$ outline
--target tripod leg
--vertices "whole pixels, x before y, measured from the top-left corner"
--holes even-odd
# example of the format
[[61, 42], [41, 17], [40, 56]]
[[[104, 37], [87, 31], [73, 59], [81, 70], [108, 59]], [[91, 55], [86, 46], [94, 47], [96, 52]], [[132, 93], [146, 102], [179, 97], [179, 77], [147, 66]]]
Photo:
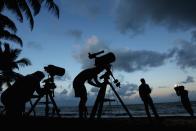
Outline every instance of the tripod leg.
[[100, 117], [101, 118], [103, 106], [105, 97], [106, 89], [107, 84], [106, 86], [101, 88], [103, 88], [103, 90], [101, 94], [100, 102], [97, 116], [99, 120]]
[[[33, 113], [35, 117], [36, 115], [36, 113], [34, 109], [33, 108]], [[31, 99], [30, 102], [31, 108], [33, 105]]]
[[31, 108], [27, 113], [27, 115], [30, 115], [31, 112], [35, 110], [34, 109], [35, 107], [42, 97], [43, 96], [39, 96], [39, 97], [36, 101], [32, 106]]
[[91, 119], [95, 118], [96, 113], [99, 105], [102, 98], [102, 95], [104, 91], [105, 90], [101, 87], [99, 91], [94, 105], [90, 116]]
[[50, 100], [51, 100], [55, 110], [58, 116], [60, 117], [59, 111], [59, 107], [58, 109], [57, 105], [54, 100], [52, 94], [49, 94]]
[[99, 99], [99, 93], [96, 99], [95, 103], [91, 112], [90, 118], [93, 119], [94, 119], [97, 111], [98, 105], [99, 107], [99, 103], [100, 99], [99, 101], [100, 97]]
[[110, 86], [114, 92], [121, 104], [131, 119], [132, 116], [128, 109], [125, 105], [120, 97], [116, 91], [111, 83], [109, 83]]
[[45, 116], [48, 117], [49, 113], [49, 102], [48, 98], [49, 100], [49, 96], [50, 95], [46, 94], [46, 100], [45, 105], [46, 103], [45, 110]]

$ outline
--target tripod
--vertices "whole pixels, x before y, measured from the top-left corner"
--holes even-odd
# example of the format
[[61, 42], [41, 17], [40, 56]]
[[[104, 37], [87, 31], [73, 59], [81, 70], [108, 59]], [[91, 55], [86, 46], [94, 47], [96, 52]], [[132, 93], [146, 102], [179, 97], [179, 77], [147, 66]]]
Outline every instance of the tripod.
[[[27, 115], [30, 115], [33, 110], [34, 112], [34, 109], [38, 103], [41, 99], [41, 98], [45, 96], [45, 103], [44, 101], [45, 107], [45, 116], [48, 117], [49, 115], [49, 103], [51, 102], [53, 105], [53, 115], [56, 111], [56, 114], [60, 117], [59, 111], [60, 112], [59, 108], [58, 108], [56, 103], [53, 97], [54, 97], [54, 88], [56, 88], [56, 86], [54, 82], [54, 76], [52, 76], [47, 79], [43, 81], [45, 82], [44, 89], [44, 93], [43, 93], [40, 95], [38, 97], [34, 104], [32, 104], [32, 106], [30, 110], [28, 111]], [[50, 102], [49, 100], [50, 98]]]
[[[95, 118], [96, 112], [97, 112], [97, 118], [99, 119], [101, 118], [103, 106], [105, 98], [106, 90], [108, 84], [112, 89], [112, 90], [118, 99], [125, 110], [131, 119], [132, 116], [128, 109], [125, 105], [120, 97], [113, 86], [109, 81], [110, 75], [111, 74], [107, 72], [102, 76], [104, 80], [103, 85], [100, 89], [97, 96], [96, 100], [91, 113], [90, 118], [93, 119]], [[98, 113], [97, 111], [98, 110]]]

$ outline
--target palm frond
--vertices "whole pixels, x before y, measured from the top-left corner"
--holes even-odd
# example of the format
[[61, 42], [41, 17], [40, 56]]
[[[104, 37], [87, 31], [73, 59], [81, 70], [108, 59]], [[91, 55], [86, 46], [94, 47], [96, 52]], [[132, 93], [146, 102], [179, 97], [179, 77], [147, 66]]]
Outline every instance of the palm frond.
[[20, 0], [18, 1], [19, 3], [18, 4], [20, 8], [25, 14], [30, 23], [31, 31], [33, 29], [34, 25], [34, 20], [30, 9], [28, 5], [25, 0]]
[[9, 44], [5, 43], [4, 46], [4, 53], [8, 54], [9, 53], [11, 52], [11, 49]]
[[32, 9], [33, 7], [34, 15], [37, 15], [40, 11], [41, 7], [41, 3], [40, 0], [29, 0], [29, 4], [30, 2]]
[[[2, 46], [2, 42], [0, 40], [0, 54], [3, 52]], [[0, 58], [1, 58], [2, 55], [0, 55]]]
[[22, 50], [20, 49], [13, 49], [11, 52], [11, 54], [14, 54], [14, 56], [18, 57]]
[[15, 34], [17, 30], [17, 29], [14, 22], [6, 16], [0, 13], [0, 27], [3, 28], [8, 28], [14, 32]]
[[4, 0], [4, 3], [6, 7], [10, 10], [16, 15], [20, 22], [23, 22], [23, 17], [18, 5], [18, 0]]
[[22, 59], [16, 61], [17, 64], [22, 67], [31, 65], [31, 61], [30, 60], [26, 58], [22, 58]]
[[4, 30], [0, 29], [0, 39], [10, 40], [15, 42], [19, 44], [21, 46], [22, 46], [22, 42], [21, 38], [16, 35], [11, 33], [6, 30]]
[[13, 61], [15, 61], [18, 57], [22, 50], [20, 49], [11, 49], [9, 55], [10, 55], [9, 58]]
[[4, 0], [0, 0], [0, 12], [3, 10], [4, 6]]
[[59, 9], [55, 2], [53, 1], [55, 0], [45, 0], [46, 3], [45, 3], [49, 10], [52, 11], [55, 15], [56, 16], [59, 18]]

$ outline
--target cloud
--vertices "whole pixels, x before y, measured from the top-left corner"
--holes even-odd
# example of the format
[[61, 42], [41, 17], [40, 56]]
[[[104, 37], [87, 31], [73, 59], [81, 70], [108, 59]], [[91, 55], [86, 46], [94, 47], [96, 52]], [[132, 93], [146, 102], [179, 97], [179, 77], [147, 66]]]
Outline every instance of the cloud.
[[140, 33], [140, 32], [144, 31], [147, 25], [152, 24], [161, 26], [165, 26], [168, 30], [186, 30], [191, 29], [191, 28], [196, 26], [196, 1], [194, 0], [141, 0], [121, 0], [123, 1], [119, 1], [119, 4], [117, 10], [117, 15], [116, 20], [118, 28], [122, 33], [130, 32], [134, 34]]
[[191, 32], [192, 36], [191, 40], [192, 42], [196, 42], [196, 30], [195, 30]]
[[169, 88], [166, 86], [160, 86], [157, 88]]
[[120, 50], [119, 48], [119, 50], [115, 52], [117, 59], [114, 65], [115, 69], [128, 72], [132, 72], [140, 70], [144, 70], [155, 67], [158, 67], [164, 64], [166, 60], [167, 60], [173, 56], [173, 52], [163, 53], [161, 53], [153, 51], [141, 50], [137, 51], [129, 50]]
[[135, 94], [136, 94], [136, 93], [138, 89], [138, 85], [131, 83], [127, 83], [129, 82], [126, 83], [121, 85], [121, 87], [118, 92], [119, 94], [120, 95], [124, 97], [129, 97]]
[[93, 66], [95, 61], [88, 58], [88, 53], [91, 52], [97, 52], [101, 50], [104, 50], [106, 53], [112, 51], [116, 56], [116, 60], [114, 64], [113, 63], [115, 71], [116, 70], [128, 72], [132, 72], [140, 70], [146, 70], [150, 68], [158, 67], [164, 64], [165, 64], [166, 61], [173, 56], [174, 52], [173, 50], [166, 53], [159, 53], [159, 52], [143, 50], [135, 51], [127, 49], [120, 49], [122, 48], [116, 49], [111, 49], [111, 47], [103, 40], [101, 40], [95, 36], [90, 36], [92, 37], [88, 38], [86, 42], [82, 48], [77, 52], [79, 53], [74, 54], [74, 58], [82, 65], [82, 68], [88, 68]]
[[83, 32], [81, 30], [75, 29], [70, 29], [70, 30], [66, 32], [66, 34], [75, 38], [76, 39], [81, 39]]
[[66, 70], [65, 73], [63, 76], [55, 76], [54, 79], [58, 81], [60, 81], [71, 80], [71, 76]]
[[70, 1], [61, 0], [61, 2], [63, 5], [65, 11], [68, 12], [72, 13], [73, 14], [82, 15], [86, 15], [92, 17], [94, 17], [98, 15], [99, 13], [100, 15], [102, 4], [100, 4], [104, 1], [90, 0], [74, 0]]
[[61, 94], [62, 94], [66, 95], [68, 92], [68, 90], [67, 89], [63, 89], [61, 92]]
[[191, 76], [187, 76], [186, 80], [181, 82], [181, 83], [186, 84], [195, 82], [194, 79], [195, 78]]
[[195, 35], [193, 32], [192, 41], [180, 40], [177, 41], [178, 45], [177, 46], [174, 50], [175, 55], [175, 59], [177, 66], [178, 66], [183, 69], [187, 68], [191, 68], [195, 69], [196, 67], [196, 45], [193, 40], [195, 39]]
[[34, 41], [32, 41], [28, 42], [27, 44], [25, 44], [27, 48], [37, 50], [43, 50], [43, 49], [42, 45]]
[[76, 53], [75, 54], [75, 50], [73, 56], [79, 63], [81, 63], [83, 69], [88, 68], [94, 66], [94, 61], [93, 59], [89, 59], [88, 57], [88, 53], [94, 53], [102, 50], [106, 51], [110, 49], [109, 48], [104, 41], [103, 41], [99, 39], [95, 36], [92, 36], [88, 38], [85, 43], [83, 47], [82, 45], [82, 48]]

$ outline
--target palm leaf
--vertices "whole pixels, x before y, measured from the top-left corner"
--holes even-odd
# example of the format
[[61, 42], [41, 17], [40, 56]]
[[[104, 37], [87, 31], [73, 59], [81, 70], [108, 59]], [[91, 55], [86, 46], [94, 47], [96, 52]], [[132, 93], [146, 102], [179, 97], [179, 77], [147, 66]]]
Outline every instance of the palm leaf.
[[0, 27], [3, 28], [8, 28], [14, 32], [15, 34], [17, 30], [17, 29], [14, 22], [6, 16], [1, 14], [0, 12]]
[[16, 61], [17, 64], [22, 67], [26, 66], [31, 65], [31, 61], [30, 60], [26, 58], [22, 58], [22, 59]]
[[37, 15], [40, 11], [41, 7], [41, 3], [40, 0], [29, 0], [29, 2], [31, 5], [33, 9], [34, 13], [34, 15]]
[[46, 4], [46, 5], [50, 11], [52, 11], [55, 15], [56, 16], [59, 18], [59, 8], [58, 7], [53, 0], [45, 0]]
[[3, 10], [4, 6], [4, 0], [0, 0], [0, 12]]
[[[1, 58], [3, 50], [2, 49], [2, 42], [0, 40], [0, 58]], [[1, 61], [0, 60], [0, 62], [1, 62]]]
[[33, 28], [34, 24], [34, 20], [30, 9], [28, 5], [25, 0], [21, 0], [17, 1], [20, 2], [18, 4], [21, 10], [24, 11], [25, 14], [30, 23], [31, 31]]
[[[22, 50], [20, 49], [10, 49], [8, 55], [9, 53], [9, 58], [11, 61], [15, 61], [18, 57]], [[8, 45], [9, 45], [9, 44], [8, 43]]]
[[23, 50], [17, 49], [13, 49], [11, 52], [11, 54], [14, 56], [12, 56], [14, 60], [17, 59], [17, 58], [21, 52]]
[[11, 33], [6, 30], [4, 30], [0, 29], [0, 39], [10, 40], [15, 42], [19, 44], [21, 46], [22, 46], [22, 42], [21, 38], [16, 35]]
[[16, 15], [20, 22], [23, 22], [23, 17], [18, 5], [18, 0], [4, 0], [4, 3], [6, 7], [10, 10]]

